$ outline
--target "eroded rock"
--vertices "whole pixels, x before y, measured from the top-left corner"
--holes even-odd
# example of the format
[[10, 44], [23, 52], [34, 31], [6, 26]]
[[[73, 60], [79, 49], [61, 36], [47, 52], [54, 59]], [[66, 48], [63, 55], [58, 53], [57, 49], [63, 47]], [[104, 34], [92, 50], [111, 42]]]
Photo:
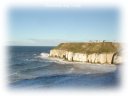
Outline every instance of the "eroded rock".
[[117, 55], [119, 54], [114, 55], [114, 53], [94, 53], [90, 54], [82, 53], [74, 53], [70, 51], [60, 50], [54, 49], [50, 51], [50, 56], [52, 57], [56, 57], [68, 60], [69, 61], [77, 61], [82, 62], [95, 63], [106, 64], [110, 64], [115, 63], [113, 64], [118, 64], [122, 62], [122, 60], [121, 56]]

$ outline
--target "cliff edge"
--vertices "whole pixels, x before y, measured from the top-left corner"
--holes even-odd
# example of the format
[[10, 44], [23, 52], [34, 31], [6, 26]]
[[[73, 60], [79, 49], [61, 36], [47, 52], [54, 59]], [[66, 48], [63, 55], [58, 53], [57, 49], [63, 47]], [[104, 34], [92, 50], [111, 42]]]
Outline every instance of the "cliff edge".
[[90, 63], [107, 64], [118, 64], [122, 63], [122, 56], [120, 54], [121, 47], [119, 43], [113, 42], [88, 42], [84, 43], [62, 43], [60, 44], [56, 47], [51, 50], [50, 51], [50, 57], [55, 57], [64, 59], [70, 61], [85, 62]]

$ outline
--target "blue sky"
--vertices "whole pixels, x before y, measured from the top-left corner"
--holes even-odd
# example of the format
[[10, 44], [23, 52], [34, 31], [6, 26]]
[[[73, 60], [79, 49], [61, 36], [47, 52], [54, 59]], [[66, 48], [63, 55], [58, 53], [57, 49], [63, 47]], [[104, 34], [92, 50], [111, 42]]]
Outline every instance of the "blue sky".
[[9, 24], [10, 36], [11, 38], [9, 42], [10, 45], [23, 46], [54, 46], [62, 42], [85, 42], [91, 40], [106, 40], [110, 41], [117, 40], [118, 38], [118, 33], [119, 29], [118, 26], [119, 18], [118, 10], [114, 9], [96, 8], [92, 9], [86, 8], [38, 8], [34, 9], [34, 8], [29, 9], [23, 8], [25, 9], [19, 8], [14, 8], [16, 9], [11, 9], [9, 13]]

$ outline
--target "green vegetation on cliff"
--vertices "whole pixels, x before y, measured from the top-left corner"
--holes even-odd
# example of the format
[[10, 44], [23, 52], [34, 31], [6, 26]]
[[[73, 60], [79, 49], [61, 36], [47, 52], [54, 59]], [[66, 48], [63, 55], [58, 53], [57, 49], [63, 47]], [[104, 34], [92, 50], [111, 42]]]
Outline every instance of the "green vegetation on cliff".
[[96, 53], [102, 53], [117, 52], [120, 48], [120, 44], [119, 43], [107, 42], [86, 42], [84, 43], [62, 43], [60, 44], [56, 47], [54, 49], [64, 50], [69, 51], [83, 53], [89, 53], [87, 54]]

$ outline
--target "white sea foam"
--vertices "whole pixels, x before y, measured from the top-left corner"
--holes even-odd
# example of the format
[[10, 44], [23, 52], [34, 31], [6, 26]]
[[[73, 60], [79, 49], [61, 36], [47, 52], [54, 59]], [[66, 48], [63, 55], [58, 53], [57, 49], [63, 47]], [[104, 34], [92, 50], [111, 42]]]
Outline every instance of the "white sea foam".
[[73, 73], [73, 72], [75, 69], [73, 67], [69, 69], [68, 73]]
[[49, 54], [47, 53], [42, 53], [40, 54], [42, 58], [48, 58], [49, 56]]
[[63, 59], [62, 59], [51, 57], [50, 58], [48, 53], [42, 53], [38, 56], [36, 56], [42, 59], [46, 59], [50, 61], [48, 62], [51, 62], [62, 63], [63, 65], [64, 61]]

